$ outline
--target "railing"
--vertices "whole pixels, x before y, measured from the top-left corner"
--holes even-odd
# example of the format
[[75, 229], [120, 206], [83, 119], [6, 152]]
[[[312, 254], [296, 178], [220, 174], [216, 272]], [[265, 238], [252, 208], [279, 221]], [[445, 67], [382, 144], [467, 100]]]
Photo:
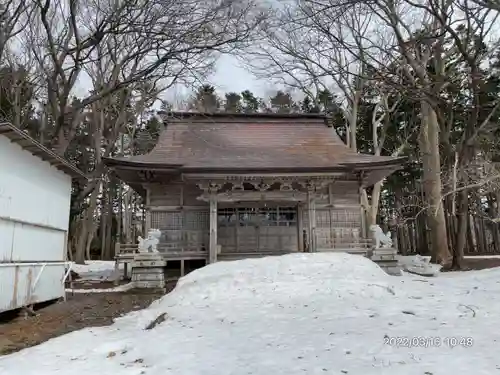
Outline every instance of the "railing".
[[[208, 253], [206, 249], [202, 247], [195, 245], [188, 245], [179, 243], [177, 244], [170, 243], [166, 244], [159, 244], [157, 247], [158, 252], [162, 254], [187, 253], [193, 252]], [[115, 256], [133, 256], [138, 253], [138, 244], [123, 244], [117, 243], [115, 247]]]
[[[197, 231], [165, 231], [163, 238], [167, 238], [159, 243], [157, 247], [158, 252], [168, 259], [202, 259], [208, 255], [208, 233]], [[126, 243], [127, 244], [116, 243], [115, 250], [115, 258], [118, 260], [131, 260], [138, 252], [138, 244], [134, 244]]]
[[318, 245], [317, 252], [343, 252], [361, 254], [369, 254], [373, 248], [373, 240], [364, 238], [359, 238], [357, 239], [352, 239], [352, 241], [338, 241], [340, 242], [332, 241], [326, 241]]

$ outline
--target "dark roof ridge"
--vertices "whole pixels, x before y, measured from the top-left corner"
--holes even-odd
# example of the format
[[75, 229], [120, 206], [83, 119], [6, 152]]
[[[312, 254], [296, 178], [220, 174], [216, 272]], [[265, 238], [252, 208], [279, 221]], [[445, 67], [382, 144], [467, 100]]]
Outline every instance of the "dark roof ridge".
[[326, 120], [331, 117], [322, 113], [251, 113], [229, 112], [200, 112], [178, 111], [159, 111], [157, 115], [164, 116], [165, 120], [169, 118], [175, 119], [183, 119], [196, 117], [207, 118], [219, 118], [230, 117], [239, 119], [244, 118], [252, 118], [287, 119], [309, 119]]

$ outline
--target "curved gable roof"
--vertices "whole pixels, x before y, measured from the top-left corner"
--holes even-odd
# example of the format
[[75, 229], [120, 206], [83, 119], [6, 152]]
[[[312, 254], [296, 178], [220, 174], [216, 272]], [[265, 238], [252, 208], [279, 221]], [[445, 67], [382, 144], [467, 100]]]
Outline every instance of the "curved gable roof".
[[174, 113], [166, 119], [166, 128], [161, 133], [154, 149], [148, 154], [123, 158], [107, 159], [107, 165], [125, 164], [158, 167], [171, 167], [186, 170], [218, 170], [303, 169], [337, 168], [400, 164], [405, 158], [398, 158], [360, 154], [353, 151], [344, 144], [325, 116], [314, 114], [236, 114]]

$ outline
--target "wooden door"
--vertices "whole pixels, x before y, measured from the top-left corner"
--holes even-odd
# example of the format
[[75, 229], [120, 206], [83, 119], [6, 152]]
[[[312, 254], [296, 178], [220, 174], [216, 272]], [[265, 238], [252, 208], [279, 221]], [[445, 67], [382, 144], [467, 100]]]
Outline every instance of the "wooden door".
[[242, 207], [219, 210], [219, 242], [222, 247], [222, 251], [228, 253], [235, 252], [244, 253], [293, 252], [298, 251], [297, 207], [276, 207]]

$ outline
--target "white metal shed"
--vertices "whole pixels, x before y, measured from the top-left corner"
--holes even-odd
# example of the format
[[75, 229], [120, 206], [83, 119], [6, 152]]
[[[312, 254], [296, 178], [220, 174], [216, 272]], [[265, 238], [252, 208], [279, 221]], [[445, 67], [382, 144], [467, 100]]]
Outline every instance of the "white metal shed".
[[84, 174], [74, 166], [41, 144], [19, 129], [8, 123], [0, 123], [0, 313], [5, 311], [64, 297], [64, 286], [66, 251], [71, 199], [71, 186], [72, 178], [85, 179]]

